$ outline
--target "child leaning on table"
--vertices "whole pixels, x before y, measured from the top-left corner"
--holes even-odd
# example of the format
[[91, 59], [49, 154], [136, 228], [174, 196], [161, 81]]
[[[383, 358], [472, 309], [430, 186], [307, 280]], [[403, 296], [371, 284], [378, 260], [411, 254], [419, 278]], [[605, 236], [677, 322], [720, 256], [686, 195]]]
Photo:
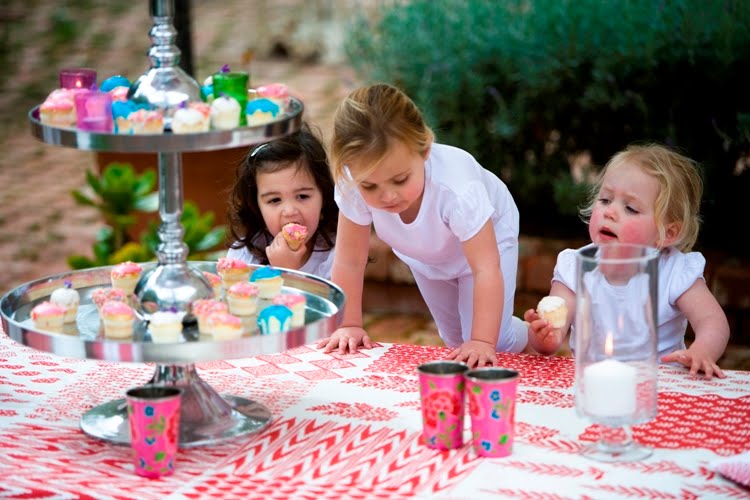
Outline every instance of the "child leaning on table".
[[[329, 279], [333, 260], [338, 209], [333, 197], [334, 185], [324, 146], [308, 125], [304, 124], [298, 132], [256, 147], [244, 158], [237, 171], [235, 182], [231, 190], [229, 216], [234, 241], [226, 256], [252, 264], [270, 265], [298, 270]], [[291, 222], [306, 226], [308, 231], [304, 244], [292, 251], [281, 233], [281, 227]]]
[[[725, 314], [703, 279], [705, 259], [699, 252], [690, 252], [699, 232], [699, 211], [702, 194], [702, 181], [696, 165], [692, 160], [660, 145], [632, 145], [612, 158], [604, 168], [592, 190], [589, 204], [580, 212], [588, 223], [592, 244], [600, 245], [614, 242], [647, 245], [661, 249], [658, 266], [659, 301], [657, 315], [658, 354], [663, 363], [679, 363], [689, 368], [692, 375], [701, 370], [707, 378], [725, 376], [716, 363], [728, 343], [729, 327]], [[559, 329], [554, 329], [532, 309], [525, 312], [524, 318], [529, 324], [529, 345], [539, 353], [547, 355], [557, 352], [570, 327], [572, 346], [575, 333], [573, 327], [576, 297], [576, 250], [568, 249], [559, 253], [549, 294], [565, 299], [568, 313], [565, 325]], [[695, 340], [687, 350], [684, 339], [688, 321], [695, 332]]]
[[521, 320], [512, 316], [518, 254], [519, 213], [507, 187], [464, 150], [432, 142], [434, 137], [417, 107], [405, 93], [390, 85], [380, 84], [357, 89], [348, 96], [335, 113], [331, 155], [336, 183], [336, 198], [340, 211], [337, 235], [337, 249], [331, 279], [343, 288], [347, 298], [342, 326], [317, 345], [326, 351], [355, 352], [360, 345], [369, 348], [372, 344], [362, 325], [362, 290], [372, 224], [378, 235], [410, 269], [446, 345], [454, 348], [448, 358], [464, 361], [471, 366], [497, 363], [496, 351], [522, 352], [527, 343], [527, 328]]

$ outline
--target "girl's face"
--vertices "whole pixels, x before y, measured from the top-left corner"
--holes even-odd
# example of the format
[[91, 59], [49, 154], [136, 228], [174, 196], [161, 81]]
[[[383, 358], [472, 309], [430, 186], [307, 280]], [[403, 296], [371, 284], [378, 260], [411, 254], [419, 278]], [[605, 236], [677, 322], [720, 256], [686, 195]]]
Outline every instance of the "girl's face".
[[319, 224], [323, 201], [322, 194], [307, 168], [298, 168], [298, 163], [294, 163], [274, 172], [258, 173], [256, 179], [258, 195], [257, 201], [266, 226], [269, 232], [275, 236], [279, 233], [283, 225], [292, 222], [306, 226], [308, 230], [308, 242], [316, 232]]
[[654, 211], [660, 187], [657, 179], [646, 173], [638, 165], [624, 164], [609, 170], [605, 175], [589, 223], [589, 232], [592, 242], [598, 245], [613, 242], [636, 244], [660, 247], [660, 238]]
[[[413, 219], [419, 211], [424, 187], [424, 163], [429, 153], [429, 149], [423, 156], [414, 152], [405, 145], [399, 142], [395, 142], [381, 162], [372, 172], [358, 183], [359, 190], [365, 202], [371, 207], [393, 213], [399, 214], [403, 217]], [[358, 168], [357, 161], [350, 163], [350, 170], [356, 174]]]

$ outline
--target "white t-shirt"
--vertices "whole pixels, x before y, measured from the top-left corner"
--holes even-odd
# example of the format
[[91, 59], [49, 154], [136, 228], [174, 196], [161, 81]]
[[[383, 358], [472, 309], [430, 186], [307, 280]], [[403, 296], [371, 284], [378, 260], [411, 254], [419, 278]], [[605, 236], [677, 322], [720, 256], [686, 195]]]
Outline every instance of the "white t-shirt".
[[[705, 258], [699, 252], [683, 253], [673, 248], [667, 248], [660, 252], [658, 263], [658, 275], [657, 348], [659, 358], [674, 351], [685, 348], [684, 337], [688, 322], [686, 317], [677, 306], [676, 302], [698, 279], [702, 279], [705, 266]], [[559, 254], [552, 281], [558, 281], [576, 293], [576, 249], [566, 249]], [[594, 302], [600, 296], [616, 297], [628, 294], [627, 287], [618, 287], [605, 284], [606, 280], [602, 279], [602, 283], [590, 284], [588, 288], [596, 296], [591, 298]], [[641, 341], [635, 333], [631, 338], [632, 344], [623, 349], [637, 349]], [[570, 347], [575, 348], [575, 331], [571, 326]], [[641, 314], [639, 310], [632, 314]]]
[[[359, 226], [372, 224], [379, 238], [391, 247], [396, 255], [412, 269], [431, 279], [438, 280], [452, 279], [472, 274], [461, 244], [475, 236], [488, 220], [492, 220], [501, 257], [507, 249], [516, 256], [519, 227], [519, 214], [512, 196], [503, 182], [491, 172], [485, 169], [467, 152], [447, 145], [433, 144], [429, 157], [425, 163], [425, 187], [421, 206], [415, 221], [404, 224], [399, 215], [370, 207], [366, 204], [355, 185], [336, 186], [335, 196], [340, 212]], [[515, 275], [510, 283], [506, 276], [506, 290], [513, 294], [515, 287]]]
[[[333, 261], [335, 253], [333, 249], [325, 251], [313, 251], [308, 261], [298, 270], [327, 280], [330, 280]], [[239, 259], [249, 264], [258, 265], [262, 263], [245, 247], [237, 249], [230, 248], [227, 253], [227, 257], [232, 258]]]

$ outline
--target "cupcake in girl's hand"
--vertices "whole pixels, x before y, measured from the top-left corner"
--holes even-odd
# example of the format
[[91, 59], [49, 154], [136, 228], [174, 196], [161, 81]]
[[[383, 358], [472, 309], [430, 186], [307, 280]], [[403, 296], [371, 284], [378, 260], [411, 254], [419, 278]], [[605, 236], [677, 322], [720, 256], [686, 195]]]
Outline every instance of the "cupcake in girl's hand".
[[563, 327], [567, 318], [567, 307], [564, 299], [557, 296], [546, 296], [537, 304], [537, 312], [541, 318], [547, 321], [552, 328], [558, 329]]
[[241, 338], [243, 331], [242, 322], [240, 318], [228, 313], [211, 313], [207, 319], [208, 325], [214, 340], [229, 340]]
[[73, 289], [71, 281], [64, 281], [64, 287], [55, 289], [50, 296], [50, 301], [64, 308], [65, 310], [64, 322], [66, 323], [75, 322], [80, 301], [80, 296], [77, 290]]
[[308, 232], [307, 227], [296, 223], [287, 223], [280, 229], [284, 238], [291, 250], [295, 251], [299, 249], [305, 241]]
[[130, 294], [134, 293], [136, 286], [141, 276], [142, 271], [142, 267], [138, 264], [130, 261], [126, 261], [113, 267], [111, 271], [111, 281], [113, 288], [122, 289], [126, 294]]
[[206, 271], [205, 270], [202, 274], [208, 281], [212, 288], [214, 295], [213, 299], [219, 300], [221, 299], [222, 289], [222, 282], [221, 277], [217, 274]]
[[293, 294], [280, 294], [275, 296], [272, 300], [272, 304], [285, 305], [292, 311], [293, 315], [291, 321], [291, 327], [294, 328], [305, 325], [305, 317], [306, 299], [304, 295], [298, 294]]
[[259, 297], [263, 299], [270, 299], [280, 292], [283, 284], [283, 279], [281, 271], [270, 266], [264, 266], [255, 270], [250, 277], [250, 282], [255, 283], [259, 289]]
[[221, 257], [218, 261], [216, 266], [217, 272], [221, 278], [224, 290], [228, 290], [234, 283], [248, 281], [250, 270], [248, 264], [241, 260], [225, 257]]
[[291, 323], [293, 314], [290, 308], [283, 305], [270, 305], [261, 310], [257, 321], [261, 334], [272, 334], [286, 332], [291, 328]]
[[65, 309], [59, 305], [49, 301], [45, 301], [36, 305], [31, 311], [30, 315], [34, 325], [37, 329], [55, 332], [62, 333], [65, 314]]
[[217, 312], [226, 313], [228, 309], [227, 305], [217, 300], [211, 299], [202, 299], [194, 302], [192, 306], [192, 311], [197, 319], [199, 332], [203, 334], [211, 334], [210, 326], [207, 320], [210, 315]]
[[101, 313], [101, 318], [104, 325], [105, 338], [121, 339], [130, 338], [133, 334], [133, 323], [135, 316], [133, 309], [128, 305], [123, 302], [113, 301], [109, 301], [102, 306]]
[[109, 301], [118, 301], [127, 303], [128, 299], [127, 295], [123, 290], [115, 288], [100, 288], [93, 291], [91, 295], [92, 302], [96, 305], [98, 311], [101, 315], [101, 309], [104, 304]]
[[254, 314], [256, 311], [259, 288], [254, 284], [247, 282], [239, 282], [232, 285], [226, 292], [226, 299], [230, 313], [239, 316], [248, 316]]
[[157, 311], [151, 315], [148, 328], [151, 334], [152, 342], [157, 343], [172, 343], [179, 342], [182, 337], [183, 326], [182, 321], [184, 313], [171, 311]]

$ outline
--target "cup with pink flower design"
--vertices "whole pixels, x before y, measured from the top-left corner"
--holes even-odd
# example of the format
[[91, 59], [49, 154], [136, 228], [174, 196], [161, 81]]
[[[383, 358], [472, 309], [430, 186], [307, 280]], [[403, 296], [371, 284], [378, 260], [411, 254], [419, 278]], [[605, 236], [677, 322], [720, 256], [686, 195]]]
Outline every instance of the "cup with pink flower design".
[[466, 371], [464, 375], [466, 382], [466, 392], [471, 422], [473, 448], [479, 456], [492, 457], [505, 457], [512, 453], [515, 425], [515, 410], [518, 376], [518, 372], [509, 369], [496, 367], [482, 367]]
[[459, 448], [463, 445], [464, 399], [464, 373], [469, 367], [464, 363], [446, 360], [423, 363], [417, 367], [419, 379], [423, 426], [422, 436], [424, 444], [430, 448], [445, 450]]
[[180, 408], [182, 390], [176, 387], [168, 386], [145, 385], [128, 390], [126, 394], [127, 407], [131, 436], [131, 446], [133, 450], [135, 473], [141, 476], [152, 478], [173, 474], [178, 446]]

